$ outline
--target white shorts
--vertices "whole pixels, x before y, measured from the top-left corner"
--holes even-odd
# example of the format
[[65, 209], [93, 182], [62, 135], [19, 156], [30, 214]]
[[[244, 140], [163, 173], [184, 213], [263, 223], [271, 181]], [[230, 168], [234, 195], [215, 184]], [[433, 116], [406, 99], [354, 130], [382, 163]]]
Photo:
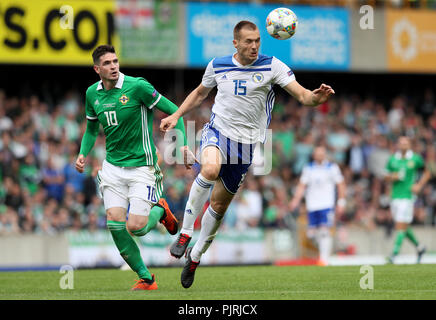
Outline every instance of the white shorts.
[[121, 167], [115, 166], [104, 160], [102, 165], [102, 169], [98, 171], [97, 180], [98, 186], [102, 194], [105, 210], [114, 207], [121, 207], [127, 209], [130, 203], [129, 213], [139, 215], [148, 216], [152, 206], [158, 202], [161, 194], [160, 189], [156, 186], [162, 182], [160, 171], [157, 173], [156, 168], [152, 166], [130, 167]]
[[413, 219], [414, 207], [414, 200], [412, 199], [393, 199], [390, 205], [393, 218], [394, 222], [406, 223], [410, 224], [411, 223]]

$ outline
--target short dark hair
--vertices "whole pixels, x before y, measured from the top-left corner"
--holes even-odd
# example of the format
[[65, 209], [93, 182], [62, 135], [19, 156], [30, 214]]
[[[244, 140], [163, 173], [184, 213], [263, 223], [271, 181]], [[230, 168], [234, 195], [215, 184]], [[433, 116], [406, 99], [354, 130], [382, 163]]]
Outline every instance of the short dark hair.
[[253, 30], [257, 30], [257, 25], [252, 22], [244, 20], [238, 22], [234, 28], [233, 32], [234, 38], [235, 39], [239, 39], [239, 34], [241, 29], [245, 28], [255, 31]]
[[92, 56], [94, 64], [98, 64], [101, 56], [107, 53], [115, 53], [115, 49], [114, 46], [105, 44], [107, 45], [101, 45], [99, 46], [93, 51]]

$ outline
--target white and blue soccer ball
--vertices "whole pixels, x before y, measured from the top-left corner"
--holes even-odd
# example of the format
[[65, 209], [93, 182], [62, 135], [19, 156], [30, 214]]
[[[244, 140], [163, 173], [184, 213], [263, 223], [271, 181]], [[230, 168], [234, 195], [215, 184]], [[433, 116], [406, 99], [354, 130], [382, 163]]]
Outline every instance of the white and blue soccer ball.
[[269, 13], [266, 19], [266, 28], [268, 33], [273, 37], [280, 40], [284, 40], [290, 38], [295, 34], [298, 24], [298, 20], [296, 14], [291, 10], [287, 8], [276, 8]]

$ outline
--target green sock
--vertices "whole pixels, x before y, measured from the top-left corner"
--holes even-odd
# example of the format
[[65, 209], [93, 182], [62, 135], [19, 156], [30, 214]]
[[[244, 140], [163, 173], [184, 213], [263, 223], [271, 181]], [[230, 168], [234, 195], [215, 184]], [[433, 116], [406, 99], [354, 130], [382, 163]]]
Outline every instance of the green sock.
[[413, 228], [408, 227], [406, 231], [406, 235], [411, 242], [416, 246], [420, 245], [419, 244], [418, 240], [416, 238], [412, 229]]
[[164, 209], [162, 207], [155, 205], [151, 210], [149, 215], [148, 218], [148, 222], [146, 226], [138, 230], [131, 230], [132, 234], [136, 236], [143, 236], [153, 229], [154, 229], [157, 223], [162, 217], [164, 213]]
[[399, 230], [397, 233], [396, 239], [394, 244], [393, 255], [397, 255], [399, 253], [403, 240], [406, 235], [405, 231]]
[[145, 265], [141, 257], [139, 249], [135, 241], [132, 237], [127, 231], [125, 222], [121, 222], [108, 220], [107, 222], [107, 226], [120, 253], [123, 258], [133, 271], [138, 274], [139, 278], [148, 279], [152, 279], [151, 274]]

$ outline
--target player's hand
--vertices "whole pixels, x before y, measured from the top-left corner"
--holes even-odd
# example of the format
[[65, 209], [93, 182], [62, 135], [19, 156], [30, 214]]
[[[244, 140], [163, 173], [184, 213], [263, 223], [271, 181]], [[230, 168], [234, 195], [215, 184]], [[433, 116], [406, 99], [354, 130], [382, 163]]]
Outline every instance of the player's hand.
[[314, 94], [313, 101], [318, 105], [323, 103], [328, 100], [331, 95], [335, 94], [335, 92], [330, 85], [322, 84], [321, 85], [319, 88], [314, 90], [313, 93]]
[[81, 173], [85, 172], [84, 171], [85, 163], [85, 158], [84, 156], [80, 154], [77, 159], [75, 165], [76, 170]]
[[170, 130], [175, 127], [178, 121], [178, 117], [173, 114], [161, 120], [160, 126], [160, 130], [163, 132], [166, 132]]
[[342, 217], [345, 212], [345, 206], [339, 205], [337, 205], [336, 208], [336, 213], [337, 217]]
[[398, 181], [400, 180], [399, 173], [397, 172], [395, 172], [390, 175], [391, 181]]
[[199, 162], [196, 158], [192, 151], [190, 150], [188, 146], [182, 146], [180, 149], [183, 155], [184, 163], [186, 169], [191, 169], [192, 165]]
[[416, 184], [413, 184], [411, 188], [411, 191], [415, 194], [419, 194], [421, 191], [421, 184], [420, 186], [417, 182]]
[[91, 174], [94, 179], [97, 175], [99, 170], [100, 171], [102, 168], [101, 166], [95, 166], [97, 167], [93, 167], [92, 172]]
[[291, 212], [295, 211], [298, 206], [298, 202], [295, 200], [291, 200], [289, 203], [289, 211]]

